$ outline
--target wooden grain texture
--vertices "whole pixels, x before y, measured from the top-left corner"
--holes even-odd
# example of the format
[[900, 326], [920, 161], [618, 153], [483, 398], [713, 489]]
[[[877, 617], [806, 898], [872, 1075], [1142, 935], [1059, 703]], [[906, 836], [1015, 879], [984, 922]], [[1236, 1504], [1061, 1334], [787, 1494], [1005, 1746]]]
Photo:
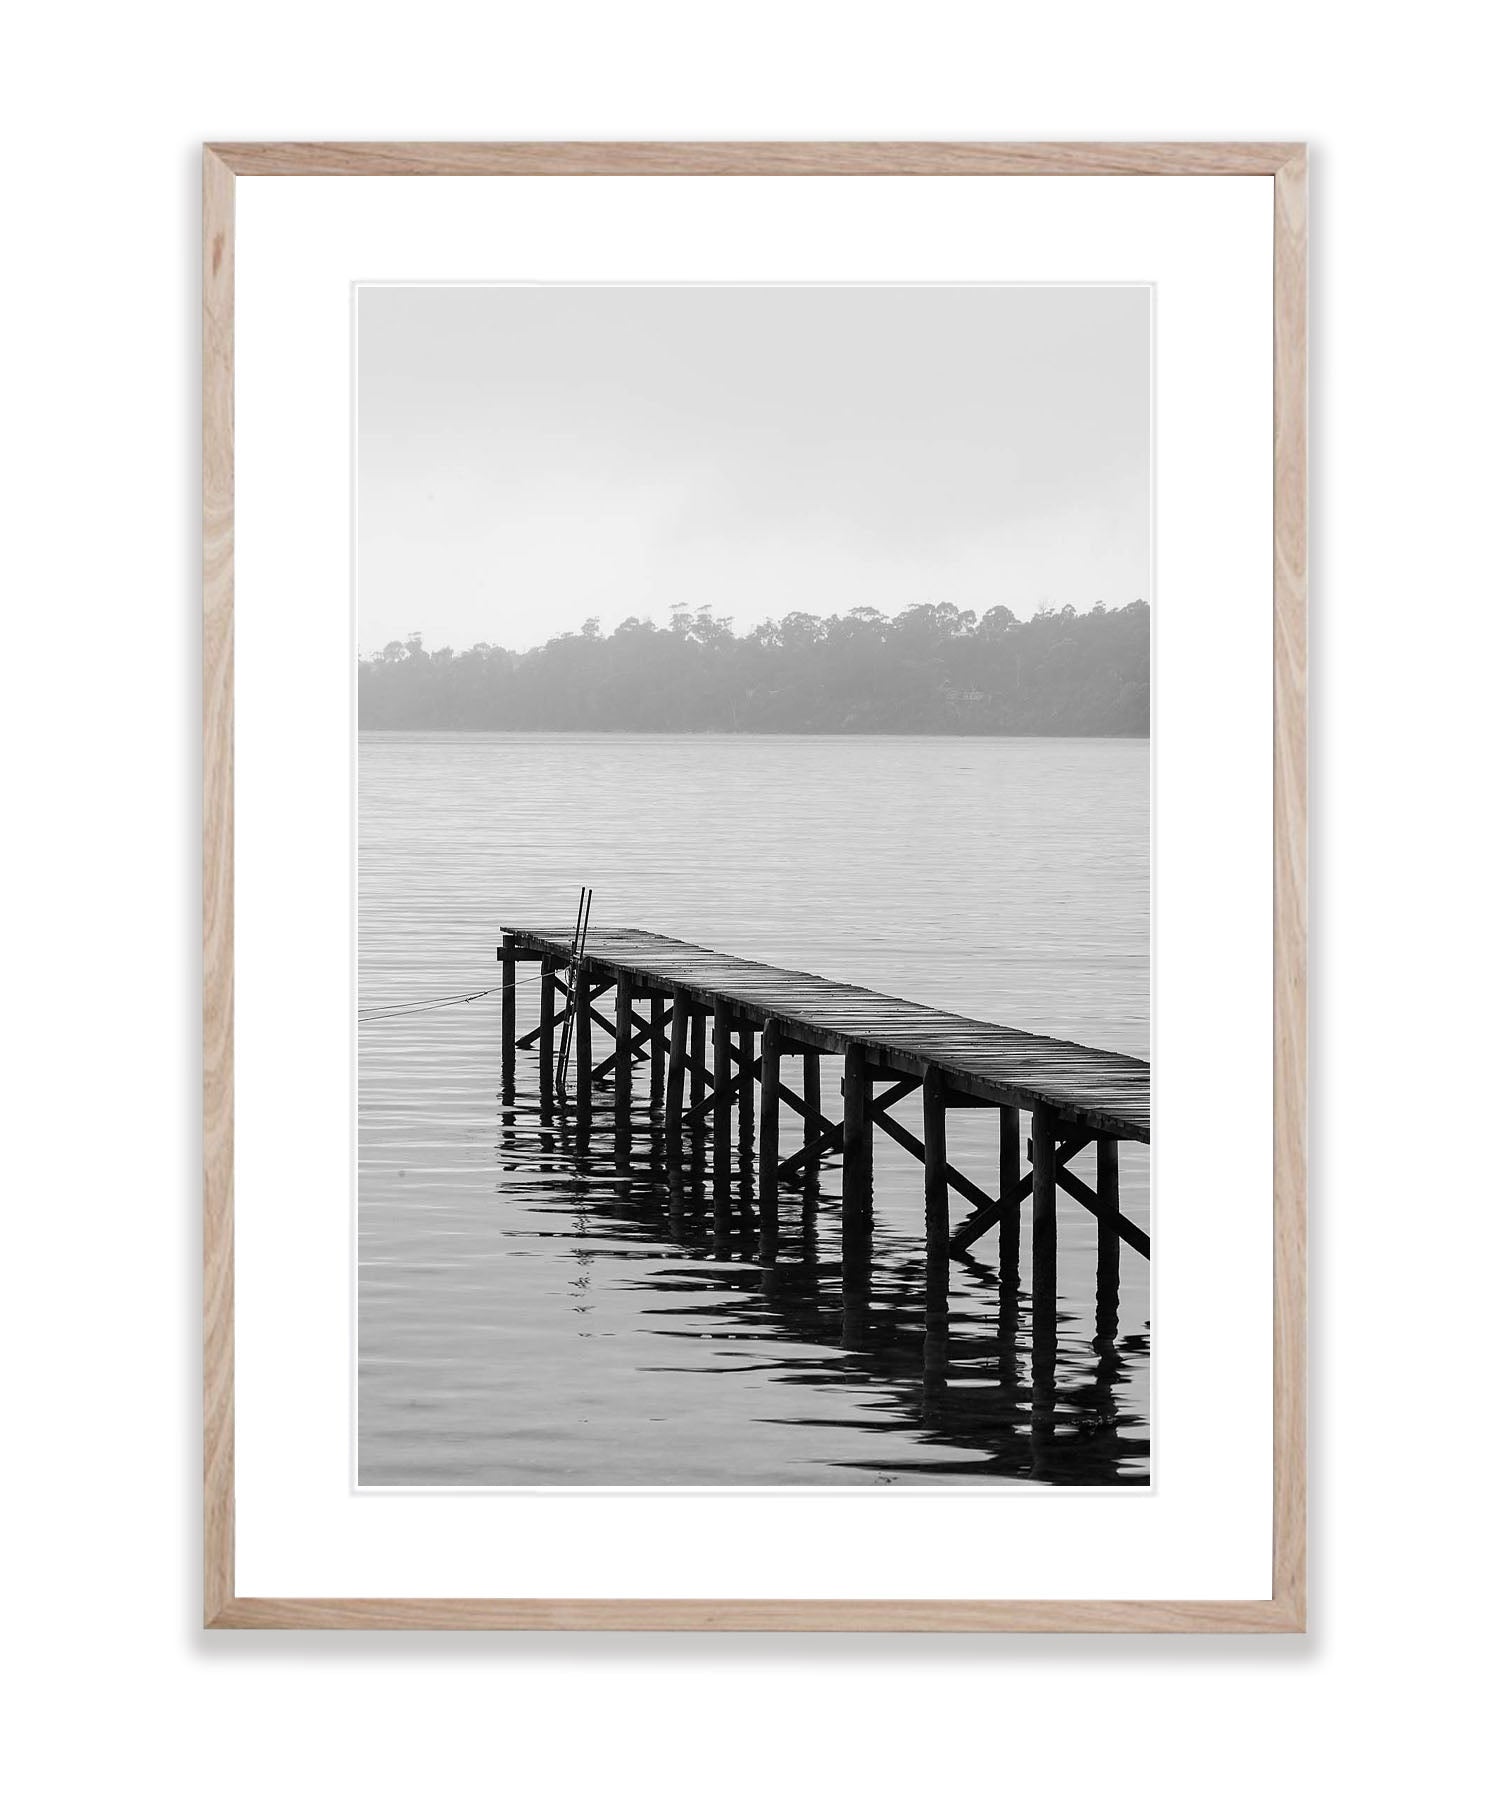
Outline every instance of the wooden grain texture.
[[[1307, 166], [1304, 146], [1280, 143], [228, 143], [206, 147], [203, 166], [204, 1619], [213, 1629], [619, 1630], [811, 1631], [812, 1632], [1296, 1633], [1306, 1628], [1306, 808], [1307, 433]], [[234, 1357], [233, 1357], [233, 297], [235, 179], [238, 176], [1274, 176], [1274, 1369], [1273, 1591], [1270, 1600], [1152, 1601], [253, 1598], [234, 1593]]]
[[210, 1624], [219, 1629], [588, 1630], [839, 1632], [1178, 1633], [1201, 1632], [1276, 1633], [1302, 1628], [1276, 1601], [1242, 1601], [852, 1600], [752, 1599], [338, 1598], [234, 1598]]
[[1308, 203], [1306, 150], [1300, 147], [1277, 171], [1274, 182], [1274, 364], [1273, 439], [1274, 570], [1273, 685], [1273, 1181], [1274, 1185], [1273, 1294], [1273, 1596], [1301, 1630], [1306, 1616], [1307, 892], [1307, 356]]
[[895, 142], [474, 142], [220, 143], [210, 147], [236, 175], [295, 177], [436, 176], [796, 176], [800, 175], [1083, 176], [1115, 175], [1272, 176], [1299, 152], [1295, 144], [1252, 142], [1115, 143]]
[[233, 1594], [234, 1508], [233, 1178], [233, 453], [234, 176], [222, 160], [207, 150], [203, 160], [202, 452], [203, 462], [202, 858], [203, 904], [203, 1240], [204, 1610], [210, 1623], [222, 1615]]

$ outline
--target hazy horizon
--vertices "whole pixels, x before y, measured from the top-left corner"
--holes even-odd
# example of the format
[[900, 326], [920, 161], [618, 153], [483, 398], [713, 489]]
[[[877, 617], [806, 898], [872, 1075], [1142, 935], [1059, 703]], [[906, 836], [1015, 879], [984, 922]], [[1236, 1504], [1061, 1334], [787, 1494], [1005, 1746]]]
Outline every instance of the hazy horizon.
[[[519, 655], [544, 648], [556, 639], [581, 634], [589, 622], [599, 623], [599, 637], [610, 638], [631, 621], [629, 615], [607, 627], [590, 614], [590, 618], [549, 626], [547, 637], [525, 646], [509, 645], [499, 638], [483, 638], [462, 644], [439, 642], [418, 624], [400, 638], [388, 638], [382, 643], [359, 646], [358, 654], [363, 659], [374, 657], [394, 642], [406, 643], [414, 637], [421, 640], [422, 649], [429, 654], [445, 650], [461, 655], [478, 648], [499, 649]], [[750, 637], [762, 623], [779, 623], [787, 616], [771, 614], [762, 619], [733, 622], [733, 635], [742, 640]], [[665, 631], [673, 628], [670, 616], [667, 620], [639, 619], [640, 623]], [[1012, 607], [1018, 621], [1036, 618], [1039, 608], [1025, 614]], [[839, 615], [831, 611], [817, 616], [824, 622]], [[894, 626], [899, 615], [891, 613], [884, 616]], [[1109, 607], [1109, 611], [1119, 611], [1121, 607]], [[976, 624], [982, 615], [975, 611]], [[1141, 602], [1150, 608], [1143, 595]]]
[[522, 652], [597, 618], [606, 636], [631, 615], [666, 627], [676, 606], [709, 607], [739, 634], [796, 610], [824, 617], [867, 604], [893, 617], [912, 604], [951, 602], [961, 610], [1118, 607], [1149, 596], [1150, 291], [1144, 287], [369, 287], [358, 289], [358, 646], [364, 655], [419, 632], [428, 650], [487, 642]]

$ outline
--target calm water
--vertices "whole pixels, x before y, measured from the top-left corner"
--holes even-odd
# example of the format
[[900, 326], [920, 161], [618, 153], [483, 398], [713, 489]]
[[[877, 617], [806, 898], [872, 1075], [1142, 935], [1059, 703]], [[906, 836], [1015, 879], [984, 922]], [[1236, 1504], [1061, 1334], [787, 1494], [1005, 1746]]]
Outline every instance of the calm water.
[[[757, 1262], [749, 1147], [735, 1146], [733, 1184], [714, 1189], [711, 1148], [669, 1178], [644, 1070], [637, 1071], [629, 1141], [617, 1141], [610, 1099], [600, 1094], [589, 1135], [541, 1104], [535, 1055], [520, 1052], [512, 1104], [500, 1092], [499, 997], [360, 1023], [359, 1468], [363, 1484], [759, 1484], [1018, 1481], [1113, 1483], [1148, 1479], [1148, 1266], [1122, 1246], [1118, 1308], [1096, 1292], [1095, 1223], [1060, 1195], [1057, 1344], [1032, 1344], [1027, 1231], [1023, 1228], [1020, 1290], [999, 1281], [994, 1233], [952, 1268], [952, 1344], [945, 1380], [922, 1377], [923, 1202], [920, 1164], [877, 1132], [871, 1308], [856, 1332], [841, 1317], [837, 1163], [824, 1167], [816, 1195], [783, 1194], [782, 1256], [773, 1292]], [[579, 884], [593, 884], [596, 924], [637, 926], [1025, 1028], [1149, 1056], [1149, 745], [1135, 741], [376, 733], [360, 740], [359, 987], [362, 1010], [493, 986], [502, 925], [572, 920]], [[962, 1109], [948, 1115], [950, 1161], [994, 1189], [997, 1115]], [[1123, 1208], [1149, 1230], [1148, 1152], [1121, 1146]], [[537, 987], [521, 967], [520, 1029], [535, 1023]], [[837, 1112], [839, 1064], [824, 1060], [824, 1110]], [[920, 1094], [895, 1111], [920, 1136]], [[800, 1142], [800, 1123], [786, 1111], [782, 1143]]]

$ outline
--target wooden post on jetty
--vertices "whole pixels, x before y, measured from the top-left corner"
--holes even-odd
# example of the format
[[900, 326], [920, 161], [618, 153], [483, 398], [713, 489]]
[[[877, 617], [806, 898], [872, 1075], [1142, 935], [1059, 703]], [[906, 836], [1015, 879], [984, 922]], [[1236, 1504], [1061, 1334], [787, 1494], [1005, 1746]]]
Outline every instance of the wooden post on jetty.
[[1122, 1362], [1117, 1343], [1119, 1324], [1119, 1234], [1106, 1220], [1119, 1217], [1118, 1139], [1101, 1137], [1097, 1140], [1095, 1189], [1100, 1203], [1095, 1318], [1095, 1334], [1091, 1345], [1097, 1356], [1093, 1401], [1101, 1419], [1112, 1423], [1116, 1415], [1115, 1384]]
[[821, 1055], [815, 1050], [803, 1050], [803, 1149], [807, 1160], [803, 1178], [802, 1223], [803, 1266], [808, 1287], [815, 1295], [819, 1287], [818, 1219], [821, 1130]]
[[1034, 1307], [1041, 1302], [1044, 1292], [1055, 1302], [1057, 1254], [1057, 1115], [1052, 1107], [1039, 1103], [1033, 1109], [1031, 1123], [1033, 1178], [1032, 1287]]
[[841, 1281], [843, 1308], [841, 1341], [845, 1348], [857, 1347], [863, 1339], [870, 1294], [870, 1264], [873, 1217], [873, 1129], [868, 1116], [869, 1087], [864, 1046], [852, 1043], [845, 1052], [843, 1086], [843, 1182], [841, 1216]]
[[1040, 1102], [1033, 1107], [1031, 1119], [1033, 1181], [1032, 1280], [1032, 1364], [1031, 1431], [1034, 1455], [1033, 1473], [1037, 1473], [1053, 1435], [1053, 1417], [1055, 1402], [1057, 1327], [1057, 1153], [1058, 1119], [1054, 1108]]
[[[1021, 1296], [1020, 1241], [1021, 1223], [1021, 1202], [1003, 1211], [998, 1228], [999, 1267], [998, 1272], [999, 1302], [996, 1324], [999, 1340], [1003, 1384], [1013, 1392], [1019, 1389], [1021, 1379], [1019, 1359]], [[1002, 1103], [999, 1110], [999, 1190], [1002, 1195], [1019, 1192], [1021, 1160], [1020, 1108]]]
[[939, 1070], [928, 1067], [922, 1082], [924, 1130], [924, 1186], [926, 1239], [924, 1371], [930, 1377], [946, 1370], [948, 1350], [949, 1250], [950, 1224], [946, 1137], [946, 1085]]
[[544, 1099], [549, 1100], [553, 1097], [555, 1080], [554, 1051], [554, 1035], [557, 989], [556, 965], [548, 958], [543, 964], [540, 988], [540, 1012], [538, 1038], [539, 1072], [540, 1089]]
[[1119, 1195], [1118, 1140], [1101, 1136], [1096, 1143], [1096, 1194], [1099, 1203], [1097, 1285], [1096, 1348], [1103, 1350], [1103, 1339], [1112, 1342], [1118, 1322], [1119, 1264]]
[[574, 1045], [576, 1108], [580, 1123], [586, 1125], [591, 1116], [592, 1100], [593, 1063], [591, 1047], [591, 983], [580, 966], [574, 973]]
[[[1021, 1179], [1020, 1108], [1003, 1104], [1000, 1109], [1000, 1168], [999, 1191], [1003, 1195], [1015, 1192]], [[1018, 1291], [1020, 1283], [1020, 1235], [1021, 1209], [1019, 1203], [1003, 1212], [999, 1225], [999, 1269], [1002, 1286], [1009, 1284]]]
[[618, 1135], [629, 1131], [633, 1064], [632, 1042], [633, 1030], [632, 1001], [632, 984], [630, 976], [622, 971], [617, 976], [615, 1003], [615, 1029], [614, 1078], [615, 1124]]
[[739, 1067], [745, 1077], [739, 1092], [738, 1117], [738, 1141], [741, 1152], [749, 1152], [754, 1146], [754, 1084], [752, 1069], [754, 1060], [755, 1032], [752, 1026], [740, 1026], [738, 1034]]
[[843, 1105], [844, 1213], [846, 1229], [853, 1223], [861, 1232], [868, 1233], [873, 1223], [873, 1126], [869, 1117], [869, 1081], [866, 1052], [862, 1045], [853, 1044], [845, 1052]]
[[653, 996], [650, 1003], [651, 1038], [650, 1043], [650, 1100], [653, 1108], [663, 1101], [665, 1087], [666, 1049], [664, 1040], [666, 1009], [666, 1000], [660, 996]]
[[706, 1013], [700, 1005], [687, 1003], [690, 1008], [691, 1027], [690, 1074], [690, 1105], [698, 1107], [705, 1097]]
[[774, 1267], [778, 1248], [779, 1232], [778, 1182], [781, 1042], [780, 1028], [775, 1019], [768, 1019], [762, 1030], [759, 1189], [760, 1260], [767, 1267]]
[[[713, 1165], [716, 1202], [720, 1191], [728, 1183], [731, 1167], [733, 1108], [731, 1086], [733, 1081], [732, 1028], [728, 1002], [716, 997], [713, 1009]], [[748, 1068], [744, 1074], [744, 1081], [749, 1082]]]
[[803, 1052], [803, 1096], [805, 1107], [803, 1118], [803, 1147], [808, 1159], [804, 1173], [804, 1185], [810, 1188], [817, 1187], [818, 1171], [818, 1146], [821, 1141], [821, 1057], [815, 1049]]
[[500, 956], [502, 968], [502, 1086], [509, 1091], [514, 1088], [516, 1047], [516, 963], [514, 934], [502, 933]]
[[669, 1160], [680, 1159], [688, 1031], [688, 1003], [686, 994], [679, 989], [673, 992], [669, 1059], [666, 1079], [665, 1110], [666, 1147]]

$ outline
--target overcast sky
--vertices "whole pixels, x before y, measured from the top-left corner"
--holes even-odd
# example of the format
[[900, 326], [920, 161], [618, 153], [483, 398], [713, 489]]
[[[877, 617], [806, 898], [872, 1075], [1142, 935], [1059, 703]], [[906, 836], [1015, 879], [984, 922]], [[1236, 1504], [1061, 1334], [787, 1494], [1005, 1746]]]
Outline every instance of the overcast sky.
[[358, 293], [358, 642], [365, 652], [420, 630], [429, 649], [487, 641], [522, 650], [596, 615], [606, 631], [631, 614], [666, 624], [674, 604], [710, 605], [743, 632], [767, 616], [950, 601], [963, 608], [1120, 605], [1149, 595], [1150, 294], [1146, 288], [744, 287], [734, 288], [362, 287]]

